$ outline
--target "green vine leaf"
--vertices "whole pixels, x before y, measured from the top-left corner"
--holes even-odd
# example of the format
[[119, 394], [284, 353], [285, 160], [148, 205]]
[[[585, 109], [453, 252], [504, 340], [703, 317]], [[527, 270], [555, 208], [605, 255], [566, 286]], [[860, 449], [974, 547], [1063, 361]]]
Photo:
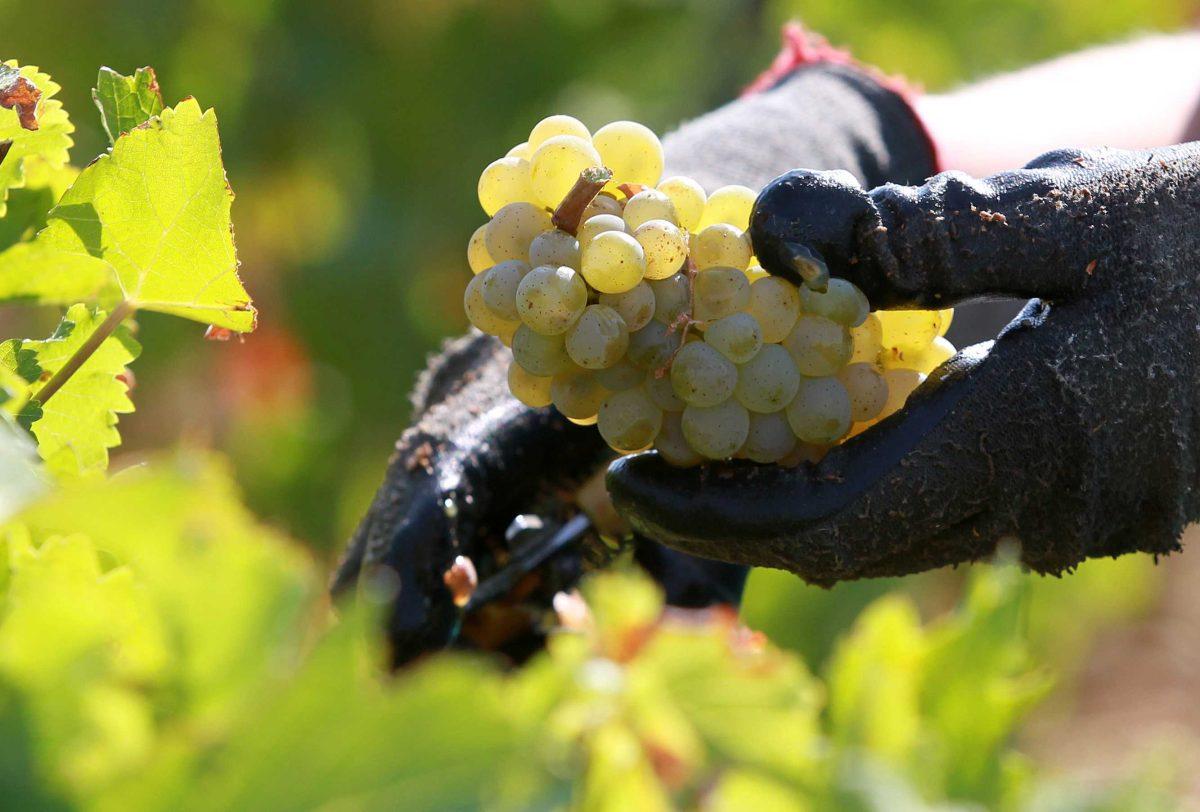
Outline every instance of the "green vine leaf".
[[79, 170], [69, 165], [55, 167], [39, 156], [28, 156], [23, 163], [24, 187], [9, 190], [7, 212], [0, 220], [0, 252], [20, 242], [30, 240], [46, 225], [48, 214], [79, 174]]
[[25, 183], [24, 164], [27, 157], [39, 155], [51, 168], [62, 168], [67, 164], [73, 141], [70, 134], [75, 130], [61, 102], [54, 98], [61, 88], [47, 75], [32, 66], [19, 67], [15, 61], [0, 62], [0, 94], [6, 88], [35, 88], [34, 100], [36, 111], [30, 110], [27, 93], [10, 108], [0, 103], [0, 143], [11, 142], [4, 158], [0, 163], [0, 217], [5, 217], [9, 190], [23, 187]]
[[117, 138], [161, 113], [164, 107], [162, 96], [153, 67], [138, 68], [132, 76], [125, 76], [107, 67], [100, 68], [96, 87], [93, 91], [93, 98], [101, 114], [102, 123], [111, 143], [115, 143]]
[[74, 253], [102, 258], [114, 269], [123, 298], [136, 308], [167, 313], [238, 332], [249, 332], [255, 327], [255, 310], [237, 274], [238, 266], [230, 217], [233, 195], [225, 178], [215, 113], [202, 110], [196, 100], [188, 99], [118, 138], [111, 151], [86, 168], [49, 216], [49, 223], [37, 241]]
[[0, 254], [0, 304], [17, 302], [35, 304], [67, 304], [91, 297], [111, 278], [111, 270], [107, 263], [93, 257], [65, 251], [41, 242], [17, 243]]
[[[30, 399], [17, 418], [28, 425], [38, 442], [38, 451], [49, 471], [61, 477], [74, 477], [105, 470], [108, 463], [108, 449], [119, 445], [118, 415], [135, 411], [125, 382], [118, 377], [140, 352], [140, 346], [125, 327], [118, 327], [44, 405]], [[54, 334], [47, 340], [21, 342], [20, 350], [34, 352], [40, 380], [45, 381], [58, 372], [104, 321], [106, 312], [77, 303], [70, 308]]]

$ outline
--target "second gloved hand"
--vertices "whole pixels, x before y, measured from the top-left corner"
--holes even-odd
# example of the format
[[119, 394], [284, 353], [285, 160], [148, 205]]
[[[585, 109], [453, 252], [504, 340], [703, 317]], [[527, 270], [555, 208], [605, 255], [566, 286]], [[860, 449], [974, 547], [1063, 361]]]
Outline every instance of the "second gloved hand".
[[723, 560], [788, 569], [815, 583], [909, 573], [989, 556], [1003, 539], [1018, 545], [1023, 563], [1041, 572], [1060, 572], [1087, 558], [1139, 551], [1158, 554], [1176, 550], [1183, 525], [1200, 517], [1197, 378], [1200, 344], [1200, 144], [1146, 152], [1054, 152], [1020, 170], [977, 181], [956, 173], [941, 174], [921, 187], [886, 186], [867, 193], [843, 173], [791, 172], [772, 183], [759, 199], [751, 229], [757, 253], [767, 270], [796, 280], [812, 256], [861, 288], [878, 308], [943, 308], [972, 297], [991, 294], [1037, 297], [995, 342], [966, 349], [932, 375], [903, 411], [834, 449], [817, 465], [790, 468], [734, 463], [687, 470], [670, 468], [652, 453], [617, 460], [607, 478], [615, 503], [639, 532], [684, 551]]

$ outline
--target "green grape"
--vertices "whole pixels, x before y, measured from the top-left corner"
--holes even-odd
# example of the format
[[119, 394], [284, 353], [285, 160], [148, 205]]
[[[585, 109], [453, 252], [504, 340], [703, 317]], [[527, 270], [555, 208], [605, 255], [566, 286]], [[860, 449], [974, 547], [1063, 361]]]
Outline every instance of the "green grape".
[[655, 219], [647, 221], [636, 228], [633, 235], [645, 252], [646, 265], [645, 278], [652, 280], [659, 280], [669, 277], [679, 271], [687, 257], [689, 241], [686, 233], [668, 221]]
[[687, 403], [676, 395], [669, 374], [658, 375], [658, 370], [651, 369], [644, 374], [643, 385], [649, 397], [662, 410], [676, 412], [681, 411], [686, 407]]
[[600, 166], [600, 156], [589, 142], [573, 135], [558, 135], [548, 139], [538, 146], [530, 162], [530, 176], [533, 190], [540, 202], [551, 209], [557, 208], [585, 169]]
[[566, 371], [553, 376], [551, 387], [552, 404], [566, 417], [576, 420], [584, 420], [597, 416], [600, 406], [609, 394], [591, 371], [575, 369]]
[[527, 161], [532, 157], [533, 150], [530, 146], [528, 141], [519, 143], [507, 152], [505, 157], [514, 157], [523, 159]]
[[703, 213], [707, 197], [702, 187], [689, 177], [675, 176], [664, 180], [656, 188], [668, 197], [674, 206], [679, 226], [689, 232], [695, 231]]
[[531, 242], [539, 234], [551, 227], [550, 214], [538, 206], [527, 202], [516, 202], [503, 206], [487, 225], [485, 235], [485, 244], [488, 255], [496, 262], [512, 259], [528, 261], [528, 250]]
[[514, 360], [524, 369], [532, 375], [540, 377], [550, 377], [570, 369], [573, 365], [565, 349], [564, 337], [560, 335], [549, 336], [540, 334], [524, 324], [520, 324], [513, 335], [511, 345]]
[[676, 395], [689, 404], [701, 406], [713, 406], [727, 399], [732, 395], [737, 382], [737, 367], [708, 344], [699, 341], [686, 344], [675, 357], [670, 369], [670, 378]]
[[749, 412], [735, 400], [730, 399], [716, 405], [708, 406], [689, 405], [682, 414], [681, 426], [683, 434], [690, 446], [701, 455], [710, 459], [725, 459], [733, 456], [745, 443], [749, 430]]
[[725, 317], [746, 308], [750, 301], [751, 291], [749, 282], [741, 271], [734, 268], [717, 268], [704, 269], [696, 275], [694, 285], [695, 319], [706, 322]]
[[665, 412], [662, 417], [662, 424], [654, 446], [659, 455], [669, 464], [678, 467], [690, 467], [703, 462], [703, 457], [692, 449], [682, 431], [682, 414], [678, 412]]
[[625, 222], [619, 215], [601, 214], [592, 217], [584, 221], [577, 232], [578, 242], [581, 248], [585, 248], [599, 234], [611, 231], [622, 233], [626, 232]]
[[600, 293], [623, 293], [635, 287], [643, 278], [646, 268], [646, 258], [641, 245], [631, 236], [622, 232], [606, 231], [597, 235], [588, 242], [582, 252], [581, 271], [588, 284]]
[[654, 189], [646, 189], [636, 194], [627, 201], [624, 208], [623, 217], [630, 231], [634, 231], [645, 222], [656, 219], [665, 220], [674, 225], [678, 225], [676, 213], [669, 197]]
[[838, 373], [837, 378], [847, 390], [851, 404], [851, 419], [856, 422], [863, 422], [875, 418], [885, 406], [888, 396], [888, 388], [883, 376], [869, 363], [855, 363], [849, 365]]
[[932, 342], [936, 338], [941, 327], [942, 318], [941, 311], [923, 310], [881, 311], [876, 313], [882, 324], [882, 345], [886, 348], [894, 348], [903, 351], [919, 351]]
[[580, 220], [581, 223], [585, 222], [592, 217], [602, 214], [608, 214], [621, 218], [623, 211], [621, 203], [607, 194], [600, 193], [585, 208]]
[[667, 326], [657, 321], [652, 321], [641, 329], [631, 334], [627, 357], [634, 365], [642, 369], [654, 370], [666, 364], [670, 359], [672, 354], [679, 345], [679, 333], [670, 331]]
[[575, 270], [565, 266], [558, 267], [542, 266], [528, 272], [517, 287], [516, 304], [521, 321], [540, 333], [551, 335], [563, 333], [569, 329], [583, 311], [587, 303], [588, 291], [583, 279]]
[[914, 370], [908, 369], [889, 369], [884, 371], [883, 377], [887, 387], [887, 399], [877, 419], [881, 420], [893, 414], [902, 408], [913, 391], [926, 379], [925, 375]]
[[487, 250], [485, 242], [485, 236], [488, 224], [484, 224], [474, 231], [469, 241], [467, 254], [469, 267], [474, 274], [478, 274], [495, 264]]
[[900, 368], [912, 369], [927, 375], [943, 363], [953, 357], [956, 351], [953, 345], [943, 337], [936, 337], [929, 345], [917, 351], [904, 351], [894, 348], [884, 349], [882, 356], [882, 364], [885, 369]]
[[593, 426], [597, 424], [598, 420], [598, 415], [593, 415], [586, 418], [567, 418], [572, 423], [581, 426]]
[[748, 230], [750, 216], [756, 196], [755, 192], [745, 186], [731, 185], [717, 189], [708, 197], [703, 214], [697, 227], [701, 231], [711, 225], [718, 223], [726, 223], [734, 226], [743, 231]]
[[797, 444], [797, 440], [782, 410], [765, 414], [750, 413], [749, 418], [749, 426], [746, 440], [740, 451], [741, 455], [756, 462], [764, 464], [779, 462], [793, 452]]
[[493, 335], [500, 335], [508, 332], [512, 322], [503, 318], [488, 308], [483, 298], [482, 288], [484, 275], [475, 275], [468, 284], [464, 294], [464, 309], [470, 323], [483, 332]]
[[544, 142], [553, 137], [565, 135], [579, 138], [585, 141], [590, 141], [592, 135], [584, 124], [571, 116], [558, 114], [550, 116], [539, 121], [531, 130], [527, 145], [531, 153], [539, 148]]
[[785, 280], [773, 277], [766, 277], [752, 283], [749, 307], [749, 313], [755, 317], [760, 326], [764, 343], [774, 344], [783, 341], [793, 328], [799, 313], [799, 298], [796, 287]]
[[531, 269], [528, 263], [518, 260], [508, 260], [494, 266], [481, 275], [481, 294], [486, 306], [499, 316], [508, 321], [515, 321], [519, 319], [516, 302], [517, 289], [522, 279]]
[[878, 363], [882, 349], [882, 325], [877, 315], [873, 313], [868, 315], [861, 325], [850, 329], [853, 347], [849, 363]]
[[738, 368], [738, 378], [734, 393], [738, 401], [752, 412], [765, 413], [778, 411], [786, 407], [795, 396], [800, 386], [801, 376], [787, 351], [777, 344], [768, 344], [753, 359]]
[[477, 189], [480, 204], [489, 217], [505, 205], [515, 202], [536, 202], [530, 175], [530, 162], [519, 157], [506, 157], [497, 160], [488, 165], [480, 176]]
[[640, 385], [644, 379], [646, 373], [634, 365], [626, 359], [622, 359], [610, 367], [596, 371], [597, 380], [607, 389], [611, 391], [623, 391]]
[[662, 280], [653, 280], [648, 283], [654, 294], [655, 300], [654, 319], [668, 325], [675, 323], [680, 315], [689, 312], [691, 304], [691, 290], [688, 278], [685, 274], [679, 273]]
[[733, 314], [709, 323], [704, 334], [704, 340], [728, 359], [735, 364], [743, 364], [755, 357], [763, 346], [763, 339], [761, 329], [756, 319], [747, 312]]
[[601, 127], [593, 137], [593, 142], [602, 159], [605, 166], [612, 170], [615, 179], [619, 182], [652, 186], [658, 182], [662, 173], [664, 160], [663, 149], [657, 136], [645, 126], [632, 121], [617, 121]]
[[582, 314], [566, 333], [565, 345], [569, 356], [580, 366], [592, 370], [604, 369], [616, 363], [625, 355], [629, 342], [629, 332], [625, 323], [616, 310], [605, 305], [588, 305]]
[[801, 441], [826, 445], [834, 443], [846, 434], [851, 424], [851, 405], [849, 393], [840, 381], [832, 377], [802, 378], [796, 396], [786, 408], [786, 417], [793, 431]]
[[507, 376], [508, 387], [511, 393], [521, 402], [533, 408], [539, 408], [551, 404], [550, 388], [551, 384], [551, 378], [532, 375], [514, 360], [509, 366]]
[[556, 267], [563, 266], [578, 268], [580, 259], [580, 246], [576, 237], [564, 231], [553, 229], [542, 233], [533, 239], [529, 249], [530, 265], [534, 267], [548, 265]]
[[869, 303], [864, 294], [849, 281], [838, 278], [831, 278], [825, 293], [818, 293], [805, 286], [799, 289], [802, 311], [807, 314], [822, 316], [850, 328], [862, 325], [869, 313]]
[[781, 343], [791, 355], [800, 373], [807, 376], [816, 377], [832, 375], [846, 365], [852, 353], [853, 345], [848, 329], [842, 325], [820, 316], [800, 315], [793, 329]]
[[691, 256], [697, 268], [702, 269], [713, 267], [732, 267], [744, 272], [748, 268], [752, 253], [749, 237], [735, 227], [724, 223], [717, 223], [707, 227], [692, 240]]
[[598, 295], [599, 303], [613, 308], [622, 318], [631, 332], [642, 329], [652, 319], [655, 313], [656, 302], [654, 290], [644, 280], [626, 292], [614, 294], [606, 293]]
[[606, 443], [616, 451], [631, 452], [647, 448], [653, 443], [661, 428], [663, 415], [661, 410], [652, 402], [643, 389], [633, 388], [614, 393], [603, 402], [598, 412], [598, 428]]

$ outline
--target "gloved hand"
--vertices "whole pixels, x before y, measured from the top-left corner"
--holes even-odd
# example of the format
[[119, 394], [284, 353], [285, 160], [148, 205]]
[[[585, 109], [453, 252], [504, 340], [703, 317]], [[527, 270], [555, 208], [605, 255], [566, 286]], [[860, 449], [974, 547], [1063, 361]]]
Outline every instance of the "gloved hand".
[[1058, 574], [1085, 559], [1138, 551], [1161, 555], [1176, 550], [1183, 526], [1200, 517], [1197, 493], [1200, 420], [1200, 142], [1147, 152], [1059, 151], [1042, 156], [1023, 169], [978, 181], [957, 173], [940, 174], [921, 187], [885, 186], [868, 192], [842, 173], [791, 172], [766, 187], [756, 205], [750, 232], [765, 268], [792, 279], [797, 245], [806, 248], [863, 290], [875, 306], [940, 308], [980, 295], [1037, 296], [996, 340], [959, 352], [912, 395], [905, 409], [832, 450], [819, 465], [788, 468], [733, 463], [700, 469], [672, 469], [651, 453], [620, 459], [607, 480], [616, 506], [639, 532], [687, 552], [729, 561], [788, 569], [815, 583], [907, 573], [988, 557], [1005, 538], [1018, 546], [1022, 562], [1037, 571]]
[[[553, 539], [535, 538], [532, 545], [505, 540], [505, 530], [517, 514], [535, 514], [560, 523], [575, 511], [575, 489], [592, 474], [599, 474], [613, 457], [594, 427], [576, 427], [551, 408], [529, 409], [508, 395], [505, 380], [507, 353], [494, 338], [475, 333], [449, 343], [425, 372], [414, 396], [414, 424], [399, 440], [384, 483], [350, 545], [333, 585], [339, 592], [362, 580], [390, 585], [395, 596], [388, 620], [395, 661], [401, 662], [454, 641], [464, 623], [476, 644], [521, 656], [523, 649], [537, 644], [536, 610], [547, 607], [554, 592], [570, 586], [584, 566], [577, 532], [551, 563], [513, 585], [509, 599], [487, 606], [457, 607], [442, 578], [459, 554], [471, 558], [485, 584], [511, 562], [526, 560], [529, 547], [544, 551], [556, 545]], [[847, 167], [865, 183], [918, 181], [934, 171], [932, 150], [922, 127], [902, 97], [856, 67], [819, 62], [824, 56], [803, 51], [810, 43], [794, 40], [791, 63], [782, 63], [770, 87], [693, 121], [664, 139], [668, 175], [684, 173], [709, 189], [736, 182], [757, 188], [792, 166]], [[636, 558], [661, 582], [672, 605], [698, 606], [739, 600], [746, 568], [687, 556], [643, 539], [637, 542]]]

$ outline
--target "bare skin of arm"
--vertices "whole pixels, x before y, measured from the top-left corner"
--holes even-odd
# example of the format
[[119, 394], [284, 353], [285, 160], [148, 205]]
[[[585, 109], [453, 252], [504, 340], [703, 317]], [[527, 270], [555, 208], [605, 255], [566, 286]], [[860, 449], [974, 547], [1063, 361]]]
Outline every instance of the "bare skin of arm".
[[1144, 149], [1200, 138], [1200, 31], [1151, 37], [1082, 51], [941, 94], [932, 94], [916, 99], [916, 107], [940, 149], [943, 167], [981, 176], [1024, 164], [1035, 156], [1059, 147]]

